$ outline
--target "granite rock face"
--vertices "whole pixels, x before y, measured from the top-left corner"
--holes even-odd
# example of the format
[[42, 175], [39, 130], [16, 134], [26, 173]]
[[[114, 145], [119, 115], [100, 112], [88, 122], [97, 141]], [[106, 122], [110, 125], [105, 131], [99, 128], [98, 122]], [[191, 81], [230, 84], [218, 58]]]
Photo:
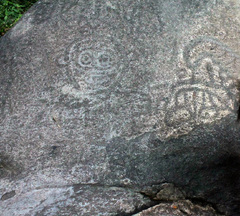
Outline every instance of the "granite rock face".
[[139, 213], [134, 215], [135, 216], [182, 216], [189, 215], [214, 216], [219, 215], [214, 209], [208, 206], [204, 207], [197, 205], [195, 205], [188, 200], [183, 200], [185, 201], [180, 201], [172, 203], [162, 203], [160, 204], [143, 211]]
[[219, 214], [232, 215], [240, 215], [240, 152], [239, 97], [237, 81], [240, 77], [240, 0], [148, 0], [144, 1], [136, 0], [44, 0], [36, 3], [10, 31], [0, 39], [0, 208], [3, 215], [122, 215], [150, 215], [141, 210], [149, 208], [147, 212], [155, 211], [167, 215], [171, 206], [183, 206], [181, 211], [175, 207], [171, 209], [173, 215], [189, 214], [198, 215], [201, 211], [209, 215]]

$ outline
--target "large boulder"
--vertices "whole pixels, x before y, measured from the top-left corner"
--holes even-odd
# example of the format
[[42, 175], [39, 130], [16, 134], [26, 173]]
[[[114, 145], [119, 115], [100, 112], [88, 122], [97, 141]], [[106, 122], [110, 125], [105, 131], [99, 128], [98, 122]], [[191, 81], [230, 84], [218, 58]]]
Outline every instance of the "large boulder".
[[215, 215], [220, 214], [240, 216], [240, 126], [238, 121], [240, 117], [238, 84], [240, 65], [240, 0], [145, 0], [44, 0], [36, 3], [10, 31], [0, 39], [0, 209], [3, 216], [26, 215], [130, 215], [139, 213], [139, 215]]

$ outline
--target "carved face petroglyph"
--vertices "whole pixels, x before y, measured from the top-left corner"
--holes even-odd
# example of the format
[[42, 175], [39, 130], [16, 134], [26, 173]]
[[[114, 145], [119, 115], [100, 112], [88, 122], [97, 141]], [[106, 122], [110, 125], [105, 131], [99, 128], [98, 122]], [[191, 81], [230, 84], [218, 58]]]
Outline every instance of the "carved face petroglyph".
[[87, 40], [78, 40], [73, 42], [66, 51], [64, 56], [59, 59], [59, 63], [66, 66], [66, 72], [70, 82], [62, 87], [62, 93], [72, 96], [81, 100], [87, 98], [91, 100], [98, 94], [102, 94], [110, 88], [113, 84], [116, 79], [117, 75], [117, 58], [116, 53], [112, 47], [109, 41], [95, 41], [91, 38]]
[[106, 88], [110, 85], [111, 79], [111, 75], [113, 75], [114, 71], [115, 55], [113, 50], [101, 44], [91, 45], [85, 44], [82, 42], [78, 42], [72, 46], [69, 53], [71, 73], [71, 75], [75, 77], [78, 86], [80, 87], [83, 82], [86, 83], [83, 85], [88, 85], [92, 91], [97, 90], [97, 91], [101, 89]]
[[[170, 84], [156, 88], [158, 79], [153, 84], [148, 93], [143, 92], [140, 87], [137, 93], [127, 93], [126, 89], [121, 89], [129, 99], [121, 100], [122, 94], [115, 95], [116, 84], [121, 83], [123, 78], [126, 74], [122, 69], [122, 65], [132, 60], [123, 58], [116, 50], [111, 41], [106, 39], [96, 40], [89, 36], [87, 39], [77, 40], [71, 43], [65, 52], [63, 56], [59, 58], [58, 62], [63, 65], [68, 78], [67, 82], [62, 84], [60, 88], [62, 94], [76, 101], [84, 102], [86, 98], [93, 106], [92, 110], [101, 104], [110, 104], [113, 111], [115, 104], [120, 103], [122, 107], [129, 100], [131, 105], [137, 101], [133, 98], [139, 94], [139, 110], [136, 112], [127, 105], [124, 114], [128, 116], [127, 119], [132, 119], [140, 125], [149, 122], [148, 127], [154, 127], [158, 124], [156, 127], [165, 138], [176, 133], [177, 135], [190, 132], [196, 126], [202, 124], [210, 123], [223, 118], [233, 112], [236, 99], [233, 91], [234, 85], [231, 75], [235, 72], [240, 60], [238, 55], [217, 40], [210, 38], [202, 38], [196, 39], [185, 45], [182, 54], [183, 67], [176, 70], [178, 79], [174, 80]], [[114, 121], [118, 124], [117, 128], [125, 128], [126, 121], [121, 118]], [[152, 73], [156, 77], [161, 75], [164, 72], [160, 70]], [[147, 120], [142, 121], [139, 116], [144, 116]], [[144, 106], [144, 101], [148, 101], [147, 106]], [[112, 117], [115, 113], [107, 113]]]

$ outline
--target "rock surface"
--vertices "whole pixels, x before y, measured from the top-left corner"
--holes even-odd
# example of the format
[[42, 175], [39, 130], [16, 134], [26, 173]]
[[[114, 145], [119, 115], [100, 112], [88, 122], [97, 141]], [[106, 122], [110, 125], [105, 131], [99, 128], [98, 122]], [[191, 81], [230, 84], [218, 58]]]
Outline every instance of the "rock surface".
[[[0, 210], [3, 216], [18, 215], [132, 215], [150, 207], [169, 216], [167, 207], [183, 202], [195, 207], [194, 201], [199, 201], [203, 204], [201, 208], [213, 215], [213, 207], [218, 214], [231, 215], [240, 215], [240, 126], [238, 121], [239, 94], [236, 84], [240, 68], [240, 0], [142, 0], [44, 0], [36, 3], [10, 31], [0, 39]], [[195, 215], [193, 209], [186, 214]], [[139, 215], [148, 215], [144, 211]]]
[[163, 203], [150, 208], [146, 210], [144, 210], [140, 213], [133, 215], [136, 216], [183, 216], [190, 215], [209, 216], [214, 216], [218, 215], [214, 209], [208, 206], [206, 207], [202, 207], [198, 205], [195, 205], [188, 200], [184, 200], [186, 201], [180, 201], [172, 203]]

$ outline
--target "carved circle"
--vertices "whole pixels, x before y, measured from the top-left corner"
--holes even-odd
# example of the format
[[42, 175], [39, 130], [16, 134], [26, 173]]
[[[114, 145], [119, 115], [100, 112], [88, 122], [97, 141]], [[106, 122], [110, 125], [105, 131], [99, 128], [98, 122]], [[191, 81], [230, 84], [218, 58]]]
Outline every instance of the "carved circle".
[[113, 67], [114, 61], [114, 54], [110, 51], [112, 50], [108, 50], [106, 51], [102, 51], [98, 53], [96, 60], [96, 67], [99, 69], [103, 69], [101, 70], [108, 69], [109, 69]]
[[88, 91], [102, 90], [108, 88], [112, 83], [116, 77], [117, 73], [117, 68], [116, 55], [114, 51], [109, 42], [105, 41], [87, 40], [80, 40], [75, 42], [70, 46], [69, 55], [69, 64], [71, 71], [70, 76], [77, 82], [77, 86], [84, 82], [88, 85]]
[[93, 66], [93, 62], [94, 58], [93, 53], [91, 50], [88, 50], [84, 51], [79, 54], [78, 61], [79, 66], [85, 68], [91, 68]]
[[88, 35], [87, 39], [79, 39], [71, 43], [64, 53], [64, 56], [60, 56], [58, 59], [58, 63], [64, 67], [68, 79], [67, 83], [64, 83], [61, 91], [65, 95], [67, 95], [81, 101], [87, 99], [90, 101], [98, 101], [98, 103], [109, 95], [109, 90], [115, 87], [121, 73], [119, 70], [119, 67], [122, 63], [122, 58], [119, 57], [118, 52], [115, 51], [115, 47], [113, 43], [107, 38], [94, 38], [90, 35]]

